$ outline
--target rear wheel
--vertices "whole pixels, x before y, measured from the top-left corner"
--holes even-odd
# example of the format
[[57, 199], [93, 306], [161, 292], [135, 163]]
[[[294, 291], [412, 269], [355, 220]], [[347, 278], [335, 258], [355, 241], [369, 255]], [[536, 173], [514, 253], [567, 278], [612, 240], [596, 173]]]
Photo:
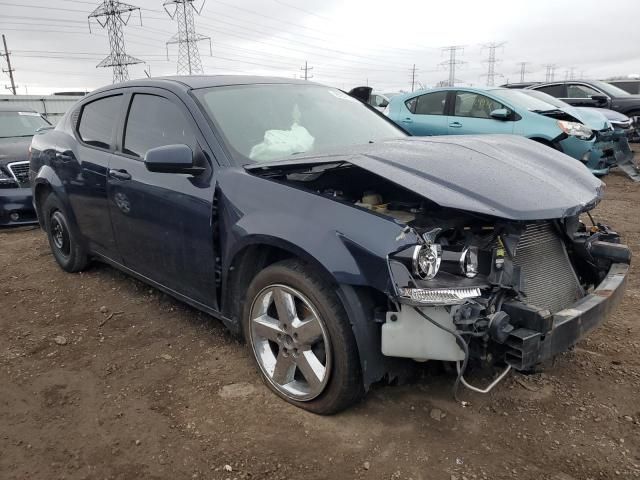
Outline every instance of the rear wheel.
[[69, 223], [67, 214], [60, 200], [52, 192], [46, 198], [42, 208], [44, 219], [45, 228], [53, 255], [60, 267], [67, 272], [77, 272], [83, 270], [88, 264], [88, 256], [69, 227]]
[[248, 290], [243, 317], [243, 329], [247, 343], [266, 383], [276, 394], [294, 405], [319, 414], [330, 414], [342, 410], [360, 399], [364, 392], [357, 349], [351, 328], [343, 308], [330, 285], [319, 278], [308, 265], [294, 260], [288, 260], [271, 265], [263, 270], [254, 278]]

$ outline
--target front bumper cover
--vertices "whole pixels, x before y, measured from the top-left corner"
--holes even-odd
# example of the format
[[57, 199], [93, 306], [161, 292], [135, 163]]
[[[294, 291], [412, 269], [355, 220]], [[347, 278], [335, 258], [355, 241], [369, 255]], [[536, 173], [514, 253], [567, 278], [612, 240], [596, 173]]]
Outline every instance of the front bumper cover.
[[[32, 224], [37, 223], [37, 217], [33, 206], [32, 197], [32, 193], [30, 188], [2, 188], [0, 191], [0, 226], [12, 226]], [[16, 212], [19, 216], [18, 220], [12, 220], [10, 215]]]
[[518, 328], [512, 332], [506, 342], [508, 348], [505, 359], [508, 364], [519, 370], [526, 370], [571, 348], [590, 331], [604, 322], [609, 313], [616, 307], [621, 300], [626, 286], [629, 265], [620, 263], [613, 263], [603, 281], [592, 292], [581, 299], [569, 308], [558, 312], [552, 317], [551, 328], [547, 333], [525, 328]]

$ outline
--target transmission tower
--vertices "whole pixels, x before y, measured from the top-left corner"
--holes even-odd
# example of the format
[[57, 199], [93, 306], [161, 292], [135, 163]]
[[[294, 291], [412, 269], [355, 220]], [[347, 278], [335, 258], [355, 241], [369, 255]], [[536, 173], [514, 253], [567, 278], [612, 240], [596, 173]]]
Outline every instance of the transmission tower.
[[[205, 5], [205, 0], [198, 9], [195, 4], [195, 0], [166, 0], [163, 5], [165, 10], [171, 19], [177, 20], [178, 26], [178, 33], [172, 37], [167, 43], [167, 58], [168, 56], [168, 45], [173, 44], [178, 44], [179, 48], [177, 68], [177, 74], [182, 75], [203, 74], [204, 72], [198, 48], [198, 42], [205, 40], [209, 40], [210, 53], [212, 56], [212, 51], [211, 38], [200, 34], [196, 33], [195, 29], [194, 14], [200, 15]], [[173, 10], [169, 7], [173, 5]]]
[[411, 92], [413, 92], [415, 88], [416, 80], [416, 70], [417, 72], [416, 66], [414, 63], [410, 71], [411, 77]]
[[499, 48], [504, 46], [506, 42], [492, 42], [483, 45], [482, 48], [487, 48], [489, 51], [488, 57], [486, 61], [488, 68], [487, 73], [482, 76], [487, 76], [487, 86], [495, 86], [495, 76], [503, 76], [500, 74], [495, 72], [495, 65], [498, 61], [496, 58], [496, 50]]
[[11, 86], [6, 86], [5, 88], [12, 91], [12, 95], [16, 95], [16, 86], [14, 81], [13, 72], [16, 70], [12, 68], [11, 64], [10, 53], [7, 48], [7, 45], [5, 36], [3, 33], [2, 38], [4, 49], [4, 53], [0, 53], [0, 57], [5, 57], [7, 64], [7, 70], [1, 70], [5, 73], [8, 73], [10, 80]]
[[[303, 80], [307, 80], [314, 77], [313, 76], [308, 73], [312, 70], [313, 70], [313, 67], [309, 67], [307, 62], [306, 60], [304, 66], [299, 69], [304, 72], [304, 75], [301, 77], [305, 79]], [[367, 82], [368, 84], [368, 80], [367, 78]]]
[[530, 73], [526, 70], [526, 65], [530, 64], [528, 63], [530, 62], [521, 62], [517, 63], [520, 65], [520, 82], [525, 82], [525, 77], [526, 73]]
[[546, 71], [545, 80], [546, 82], [550, 82], [554, 81], [555, 72], [556, 66], [555, 64], [547, 64], [546, 66], [545, 64]]
[[463, 61], [456, 59], [458, 51], [464, 52], [464, 46], [455, 45], [442, 48], [443, 52], [449, 52], [449, 60], [441, 63], [440, 65], [444, 66], [449, 72], [449, 77], [447, 82], [447, 86], [454, 86], [456, 79], [455, 74], [456, 66], [464, 63]]
[[95, 19], [100, 26], [107, 29], [110, 46], [110, 54], [95, 67], [113, 67], [113, 83], [117, 83], [129, 80], [128, 65], [143, 63], [143, 61], [139, 59], [126, 54], [125, 49], [123, 27], [127, 25], [130, 19], [132, 12], [138, 11], [140, 18], [140, 22], [142, 25], [141, 13], [139, 8], [135, 6], [115, 0], [104, 0], [88, 17], [89, 29], [91, 32], [91, 18]]

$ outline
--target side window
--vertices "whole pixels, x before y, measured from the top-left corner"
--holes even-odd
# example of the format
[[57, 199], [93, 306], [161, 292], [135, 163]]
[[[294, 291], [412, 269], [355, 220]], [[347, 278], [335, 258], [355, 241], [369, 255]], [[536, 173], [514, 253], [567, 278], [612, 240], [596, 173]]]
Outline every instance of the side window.
[[416, 106], [418, 97], [414, 97], [405, 101], [405, 105], [408, 110], [412, 113], [415, 113]]
[[585, 85], [575, 84], [568, 84], [567, 87], [567, 98], [589, 98], [593, 95], [600, 95], [600, 92], [590, 87]]
[[506, 108], [504, 105], [486, 96], [469, 92], [456, 92], [454, 115], [456, 116], [465, 117], [482, 118], [489, 119], [491, 111], [498, 109]]
[[123, 152], [142, 158], [148, 150], [157, 147], [176, 144], [185, 144], [193, 148], [196, 144], [196, 140], [189, 123], [184, 116], [177, 105], [162, 97], [148, 94], [135, 94], [129, 111], [125, 131]]
[[117, 122], [120, 111], [122, 99], [122, 94], [98, 99], [83, 106], [78, 127], [78, 133], [83, 142], [93, 146], [108, 149], [111, 145], [113, 130]]
[[551, 85], [538, 88], [535, 88], [535, 90], [541, 91], [549, 95], [553, 96], [557, 98], [566, 98], [564, 85], [560, 84], [555, 85]]
[[415, 114], [430, 115], [444, 115], [445, 105], [448, 91], [440, 91], [422, 95], [417, 98], [417, 102], [415, 110]]

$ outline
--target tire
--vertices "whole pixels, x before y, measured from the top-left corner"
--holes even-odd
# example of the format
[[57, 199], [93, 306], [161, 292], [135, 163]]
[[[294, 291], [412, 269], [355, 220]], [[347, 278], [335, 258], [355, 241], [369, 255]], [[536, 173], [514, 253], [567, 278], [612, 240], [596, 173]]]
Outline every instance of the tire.
[[78, 272], [86, 268], [89, 262], [87, 253], [78, 241], [69, 226], [68, 215], [62, 203], [55, 194], [51, 193], [45, 199], [42, 209], [44, 220], [45, 229], [54, 258], [63, 270], [72, 273]]
[[255, 276], [248, 289], [242, 317], [242, 326], [247, 345], [267, 386], [279, 396], [291, 404], [314, 413], [328, 415], [343, 410], [361, 399], [364, 393], [358, 350], [351, 327], [345, 312], [332, 287], [320, 278], [310, 266], [297, 260], [286, 260], [271, 265]]

